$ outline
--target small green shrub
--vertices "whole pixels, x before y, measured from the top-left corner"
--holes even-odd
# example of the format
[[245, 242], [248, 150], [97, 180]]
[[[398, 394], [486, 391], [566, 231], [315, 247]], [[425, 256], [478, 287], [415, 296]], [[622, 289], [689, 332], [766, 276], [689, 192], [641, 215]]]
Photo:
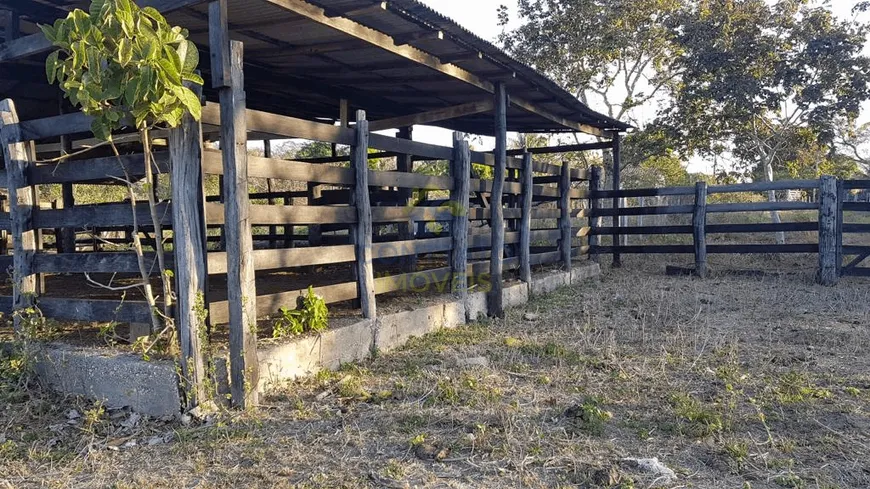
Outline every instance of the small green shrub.
[[280, 310], [280, 316], [275, 321], [273, 327], [273, 338], [298, 335], [308, 331], [319, 332], [325, 331], [328, 327], [328, 308], [323, 298], [314, 294], [313, 287], [309, 286], [306, 296], [300, 298], [296, 309], [292, 310], [283, 306]]

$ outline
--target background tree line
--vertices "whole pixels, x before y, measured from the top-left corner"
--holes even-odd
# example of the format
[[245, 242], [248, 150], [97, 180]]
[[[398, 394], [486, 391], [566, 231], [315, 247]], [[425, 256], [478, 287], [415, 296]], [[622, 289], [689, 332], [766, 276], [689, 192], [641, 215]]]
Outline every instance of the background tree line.
[[[870, 159], [864, 146], [870, 139], [870, 125], [859, 123], [861, 104], [870, 98], [870, 60], [864, 53], [868, 30], [859, 18], [870, 2], [856, 2], [851, 19], [836, 18], [828, 2], [795, 0], [518, 0], [519, 27], [502, 33], [500, 41], [512, 55], [547, 74], [592, 107], [633, 124], [637, 129], [625, 139], [624, 163], [631, 185], [671, 185], [694, 181], [685, 168], [692, 158], [703, 158], [713, 166], [716, 180], [725, 181], [813, 178], [823, 173], [847, 177], [867, 172]], [[508, 10], [501, 7], [502, 25], [508, 25]]]

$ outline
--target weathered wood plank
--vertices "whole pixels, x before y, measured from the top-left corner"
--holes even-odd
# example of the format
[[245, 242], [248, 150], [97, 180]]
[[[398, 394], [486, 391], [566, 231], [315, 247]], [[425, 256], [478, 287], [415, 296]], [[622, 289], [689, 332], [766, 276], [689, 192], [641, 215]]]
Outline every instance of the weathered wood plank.
[[743, 212], [780, 211], [809, 210], [815, 210], [819, 208], [819, 204], [814, 202], [753, 202], [751, 203], [708, 204], [707, 213]]
[[357, 215], [357, 221], [353, 230], [357, 276], [359, 291], [358, 296], [363, 317], [367, 319], [376, 319], [376, 308], [372, 245], [373, 217], [369, 198], [368, 167], [368, 160], [367, 156], [369, 136], [368, 122], [364, 111], [358, 111], [356, 117], [355, 142], [351, 149], [351, 167], [354, 172], [355, 180], [353, 202]]
[[[45, 229], [51, 229], [59, 227], [92, 228], [96, 227], [129, 226], [133, 223], [133, 214], [129, 203], [111, 203], [109, 204], [102, 204], [80, 205], [70, 209], [44, 209], [32, 210], [32, 223], [36, 228]], [[157, 212], [163, 224], [171, 224], [171, 205], [164, 203], [157, 205]], [[137, 204], [136, 212], [139, 221], [145, 223], [151, 223], [150, 210], [146, 207]]]
[[695, 203], [692, 220], [693, 234], [693, 241], [695, 260], [695, 272], [698, 277], [702, 278], [706, 278], [707, 274], [707, 257], [706, 232], [707, 182], [696, 182]]
[[250, 210], [248, 192], [247, 157], [247, 134], [245, 112], [245, 100], [242, 57], [243, 48], [241, 42], [233, 41], [229, 45], [230, 59], [231, 86], [219, 90], [221, 104], [221, 145], [223, 152], [225, 205], [224, 210], [225, 239], [228, 262], [227, 288], [229, 308], [231, 391], [233, 404], [240, 409], [257, 404], [259, 375], [258, 370], [256, 327], [257, 312]]
[[[139, 273], [137, 255], [133, 253], [113, 252], [94, 252], [90, 253], [76, 253], [38, 254], [33, 257], [33, 269], [35, 273]], [[145, 263], [153, 270], [157, 269], [156, 257], [155, 253], [147, 253], [144, 258]], [[168, 263], [172, 263], [171, 256], [167, 256]]]
[[93, 322], [105, 322], [142, 323], [151, 324], [151, 311], [146, 301], [128, 301], [108, 300], [74, 299], [43, 297], [37, 300], [39, 309], [45, 317], [57, 320]]
[[[79, 183], [94, 181], [103, 181], [115, 178], [126, 178], [125, 173], [135, 179], [141, 178], [145, 173], [143, 153], [118, 157], [113, 156], [100, 158], [66, 161], [58, 164], [42, 165], [36, 165], [33, 169], [32, 177], [35, 184]], [[168, 152], [160, 151], [154, 153], [154, 170], [163, 173], [169, 173], [169, 161]], [[65, 204], [64, 208], [69, 208]]]
[[837, 256], [838, 250], [837, 241], [838, 195], [836, 178], [828, 175], [821, 176], [819, 191], [820, 200], [818, 245], [819, 249], [819, 267], [817, 279], [819, 284], [829, 286], [834, 285], [838, 282], [839, 268], [837, 264]]
[[491, 111], [493, 107], [493, 102], [490, 98], [482, 101], [471, 102], [454, 106], [435, 109], [429, 111], [370, 122], [370, 131], [377, 131], [394, 128], [404, 127], [448, 120], [460, 117], [482, 113]]
[[562, 168], [558, 187], [559, 197], [559, 208], [560, 212], [559, 223], [559, 227], [561, 232], [559, 245], [561, 256], [563, 270], [570, 271], [572, 258], [571, 252], [572, 240], [570, 209], [570, 187], [571, 183], [570, 174], [570, 168], [567, 161], [562, 163]]
[[171, 190], [173, 230], [174, 270], [177, 305], [175, 312], [175, 323], [181, 349], [181, 373], [187, 393], [187, 405], [191, 408], [207, 398], [206, 387], [207, 373], [203, 353], [207, 347], [203, 342], [208, 328], [207, 317], [203, 317], [200, 312], [207, 302], [207, 238], [205, 214], [205, 197], [202, 167], [202, 133], [200, 123], [187, 114], [182, 119], [180, 126], [170, 131], [169, 140], [169, 151], [171, 161]]
[[453, 137], [454, 153], [451, 168], [454, 190], [450, 193], [453, 216], [451, 227], [452, 239], [451, 264], [451, 292], [462, 300], [465, 307], [466, 320], [470, 318], [467, 301], [468, 293], [467, 268], [468, 228], [469, 223], [468, 212], [470, 205], [470, 153], [469, 146], [462, 133], [454, 132]]
[[504, 317], [503, 296], [503, 260], [505, 227], [502, 202], [506, 168], [507, 123], [506, 119], [507, 105], [507, 95], [504, 83], [498, 83], [495, 88], [495, 130], [496, 142], [494, 155], [495, 159], [494, 176], [490, 206], [492, 210], [491, 225], [492, 247], [492, 256], [490, 260], [490, 269], [491, 287], [487, 302], [489, 316]]
[[[37, 249], [36, 236], [33, 223], [34, 189], [29, 180], [29, 175], [33, 165], [29, 145], [21, 142], [20, 129], [17, 125], [18, 119], [15, 105], [11, 99], [0, 101], [0, 141], [7, 170], [11, 231], [13, 243], [13, 311], [24, 309], [31, 305], [36, 291], [36, 277], [33, 273], [33, 256]], [[21, 317], [14, 317], [14, 329], [20, 330]]]
[[527, 283], [531, 282], [530, 240], [531, 228], [532, 206], [533, 166], [533, 160], [532, 153], [525, 153], [523, 156], [523, 166], [521, 179], [523, 188], [521, 196], [521, 221], [519, 227], [520, 238], [519, 249], [519, 263], [520, 279]]

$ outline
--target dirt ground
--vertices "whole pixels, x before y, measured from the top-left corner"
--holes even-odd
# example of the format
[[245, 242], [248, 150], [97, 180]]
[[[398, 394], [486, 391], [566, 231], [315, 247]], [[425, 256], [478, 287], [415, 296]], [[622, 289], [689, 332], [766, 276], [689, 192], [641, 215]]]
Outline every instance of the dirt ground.
[[[749, 262], [735, 257], [713, 258], [712, 268], [803, 269], [799, 274], [754, 277], [722, 275], [706, 280], [664, 276], [665, 264], [685, 265], [685, 257], [625, 257], [622, 270], [606, 270], [601, 279], [564, 289], [509, 312], [504, 320], [484, 322], [415, 339], [401, 350], [285, 386], [262, 399], [262, 408], [250, 413], [220, 413], [205, 423], [139, 419], [127, 412], [108, 412], [81, 399], [59, 399], [38, 391], [3, 391], [0, 419], [0, 487], [100, 487], [497, 488], [509, 487], [652, 488], [870, 488], [870, 281], [846, 278], [837, 287], [825, 288], [812, 284], [812, 258], [773, 258]], [[648, 472], [627, 459], [655, 458], [674, 474]]]

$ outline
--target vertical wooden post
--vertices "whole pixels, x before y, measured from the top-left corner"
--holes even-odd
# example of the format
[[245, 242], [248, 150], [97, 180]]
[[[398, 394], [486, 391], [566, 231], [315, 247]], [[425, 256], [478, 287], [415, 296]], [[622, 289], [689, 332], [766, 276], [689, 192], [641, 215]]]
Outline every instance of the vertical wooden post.
[[355, 142], [351, 149], [351, 164], [355, 177], [355, 183], [353, 191], [353, 203], [357, 212], [357, 222], [353, 229], [358, 287], [358, 295], [363, 317], [367, 319], [376, 319], [376, 304], [373, 266], [372, 235], [373, 228], [368, 181], [368, 145], [369, 135], [368, 122], [364, 111], [357, 111]]
[[522, 184], [521, 207], [521, 218], [519, 230], [520, 236], [519, 251], [520, 275], [520, 279], [528, 284], [531, 280], [530, 249], [531, 218], [531, 214], [533, 191], [533, 159], [531, 153], [527, 152], [523, 154], [522, 174], [521, 178]]
[[[399, 240], [413, 240], [415, 237], [415, 224], [413, 220], [409, 220], [398, 224], [398, 236]], [[413, 172], [413, 159], [411, 154], [401, 154], [397, 156], [397, 171], [402, 172], [409, 173]], [[399, 203], [410, 207], [413, 203], [413, 189], [409, 188], [398, 188]], [[416, 254], [403, 257], [401, 261], [402, 270], [406, 272], [412, 272], [416, 270], [417, 266], [417, 256]], [[400, 128], [397, 135], [398, 138], [411, 140], [413, 135], [413, 129], [410, 125], [409, 127]]]
[[621, 200], [618, 194], [621, 187], [620, 173], [621, 169], [621, 136], [617, 135], [612, 139], [613, 179], [613, 188], [614, 192], [613, 203], [613, 208], [614, 214], [612, 220], [613, 231], [612, 236], [612, 244], [614, 248], [612, 266], [615, 268], [621, 267], [621, 255], [616, 251], [620, 245], [620, 235], [619, 231], [620, 221], [619, 209]]
[[207, 240], [205, 210], [205, 196], [202, 166], [202, 135], [200, 123], [188, 114], [183, 117], [179, 127], [171, 130], [169, 135], [170, 169], [173, 229], [173, 250], [177, 300], [175, 319], [181, 350], [181, 370], [187, 393], [187, 407], [191, 408], [208, 397], [205, 388], [207, 375], [203, 352], [208, 319], [202, 313], [207, 305]]
[[[223, 160], [225, 207], [225, 237], [227, 257], [227, 280], [229, 309], [231, 388], [232, 400], [235, 407], [244, 408], [257, 404], [259, 379], [256, 330], [257, 311], [251, 223], [249, 217], [249, 204], [247, 158], [246, 106], [243, 71], [243, 44], [229, 39], [226, 20], [226, 0], [211, 3], [209, 10], [210, 45], [213, 60], [229, 61], [229, 66], [213, 65], [212, 82], [219, 91], [221, 118], [221, 145]], [[221, 50], [228, 50], [228, 55], [221, 54]]]
[[838, 278], [842, 275], [843, 247], [843, 204], [845, 201], [846, 195], [846, 191], [843, 184], [843, 180], [837, 178], [836, 181], [837, 190], [836, 227], [836, 258], [835, 267], [837, 271], [837, 276]]
[[[295, 248], [294, 234], [295, 234], [294, 226], [285, 223], [284, 230], [284, 248]], [[292, 192], [287, 192], [283, 199], [283, 205], [288, 206], [293, 205], [292, 196]]]
[[819, 270], [817, 280], [821, 285], [835, 285], [838, 280], [839, 271], [837, 267], [837, 235], [839, 231], [837, 227], [837, 214], [838, 204], [837, 181], [833, 176], [823, 175], [820, 180], [819, 235]]
[[[270, 225], [268, 228], [269, 237], [268, 239], [269, 247], [273, 249], [278, 248], [278, 236], [277, 225]], [[273, 186], [272, 188], [273, 179], [267, 177], [266, 181], [268, 198], [267, 196], [267, 203], [270, 205], [275, 205], [276, 201], [273, 195]], [[272, 158], [272, 154], [271, 141], [267, 139], [263, 140], [264, 148], [264, 158]]]
[[597, 263], [601, 260], [598, 250], [600, 242], [600, 236], [597, 229], [601, 227], [602, 219], [599, 214], [600, 206], [600, 200], [597, 193], [602, 190], [601, 170], [600, 166], [595, 165], [590, 168], [589, 199], [590, 197], [590, 216], [588, 219], [589, 232], [590, 260]]
[[559, 217], [560, 243], [559, 247], [562, 264], [564, 270], [570, 272], [571, 268], [572, 235], [571, 231], [570, 210], [570, 166], [567, 161], [563, 161], [561, 169], [559, 184], [558, 183], [560, 219]]
[[489, 315], [495, 317], [504, 317], [503, 296], [503, 258], [505, 234], [502, 201], [506, 167], [507, 121], [506, 123], [507, 96], [504, 84], [500, 82], [496, 85], [495, 96], [495, 119], [494, 123], [495, 135], [495, 158], [494, 178], [491, 197], [491, 238], [492, 252], [490, 262], [490, 273], [491, 287], [487, 302]]
[[[76, 251], [75, 244], [76, 233], [75, 228], [61, 228], [61, 236], [56, 236], [56, 245], [58, 245], [58, 252], [69, 253], [73, 253]], [[75, 205], [74, 188], [71, 182], [61, 184], [62, 196], [62, 209], [72, 209]], [[70, 135], [60, 135], [60, 152], [62, 156], [72, 152], [72, 141]], [[64, 101], [61, 96], [59, 102], [60, 108], [60, 112], [64, 114]]]
[[[0, 142], [5, 160], [8, 179], [9, 205], [13, 246], [13, 312], [31, 306], [36, 292], [36, 277], [33, 273], [33, 262], [36, 249], [36, 233], [33, 228], [33, 218], [34, 192], [29, 180], [30, 170], [33, 165], [28, 143], [20, 141], [20, 132], [18, 126], [18, 118], [14, 103], [10, 99], [0, 100]], [[20, 332], [21, 318], [15, 314], [14, 325], [16, 332]]]
[[453, 156], [451, 164], [451, 172], [453, 179], [453, 188], [450, 195], [452, 217], [451, 230], [452, 245], [451, 250], [451, 291], [464, 303], [466, 320], [470, 320], [467, 301], [468, 280], [467, 274], [468, 231], [469, 227], [468, 214], [470, 203], [470, 149], [463, 133], [453, 132]]
[[707, 274], [706, 224], [707, 186], [706, 182], [696, 182], [695, 191], [695, 201], [692, 220], [693, 226], [693, 238], [695, 261], [695, 274], [701, 278], [706, 278]]

